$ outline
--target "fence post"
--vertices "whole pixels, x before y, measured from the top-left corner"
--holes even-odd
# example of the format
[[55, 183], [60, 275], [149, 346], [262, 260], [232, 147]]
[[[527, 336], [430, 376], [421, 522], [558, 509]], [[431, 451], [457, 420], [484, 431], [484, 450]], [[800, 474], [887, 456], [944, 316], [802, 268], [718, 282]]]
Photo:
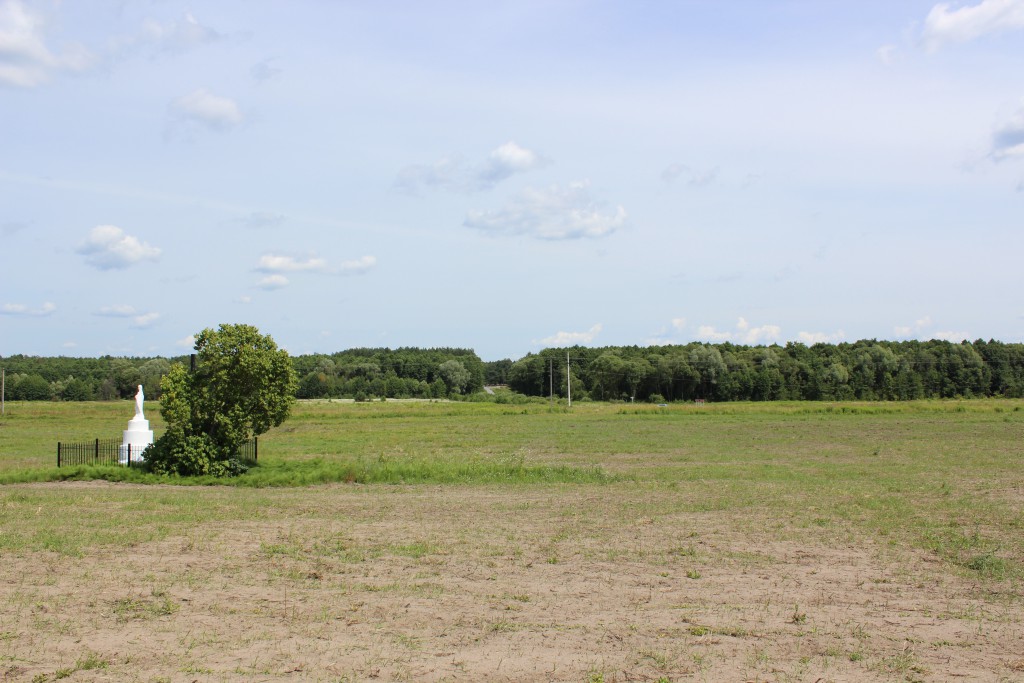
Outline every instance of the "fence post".
[[98, 437], [95, 441], [95, 447], [94, 464], [98, 464], [99, 456], [99, 440]]
[[57, 467], [60, 468], [61, 466], [61, 444], [62, 443], [58, 442], [57, 449]]
[[253, 457], [254, 462], [259, 460], [258, 459], [258, 437], [254, 437], [254, 459]]
[[130, 468], [132, 460], [132, 445], [130, 442], [127, 446], [127, 459], [126, 466]]

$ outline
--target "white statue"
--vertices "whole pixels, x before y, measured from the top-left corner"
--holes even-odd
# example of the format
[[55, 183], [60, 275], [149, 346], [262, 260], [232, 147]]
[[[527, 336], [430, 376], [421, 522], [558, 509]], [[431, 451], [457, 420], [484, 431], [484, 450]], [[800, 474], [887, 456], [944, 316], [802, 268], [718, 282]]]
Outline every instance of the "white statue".
[[128, 424], [128, 429], [123, 431], [123, 439], [119, 455], [119, 463], [123, 465], [129, 465], [143, 462], [142, 454], [147, 446], [154, 442], [153, 431], [149, 429], [149, 422], [145, 419], [143, 411], [145, 397], [142, 385], [138, 385], [138, 389], [135, 398], [135, 414]]

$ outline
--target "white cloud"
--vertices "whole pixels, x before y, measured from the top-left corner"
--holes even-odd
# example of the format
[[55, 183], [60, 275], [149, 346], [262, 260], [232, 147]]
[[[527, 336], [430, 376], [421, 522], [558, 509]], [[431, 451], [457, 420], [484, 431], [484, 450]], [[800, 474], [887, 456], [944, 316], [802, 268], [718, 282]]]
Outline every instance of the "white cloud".
[[327, 263], [324, 259], [312, 256], [305, 260], [299, 260], [292, 256], [284, 255], [266, 254], [261, 257], [257, 270], [262, 272], [271, 273], [311, 271], [324, 271], [327, 267]]
[[778, 341], [781, 335], [781, 328], [776, 325], [764, 325], [759, 327], [753, 328], [746, 330], [741, 340], [744, 344], [751, 345], [755, 345]]
[[588, 330], [583, 332], [568, 332], [560, 331], [551, 336], [534, 343], [552, 347], [583, 345], [589, 344], [602, 331], [602, 324], [596, 324]]
[[830, 334], [822, 332], [808, 332], [802, 331], [798, 333], [798, 340], [808, 345], [812, 345], [821, 343], [826, 344], [833, 344], [838, 343], [844, 340], [846, 336], [844, 330], [839, 330]]
[[781, 327], [769, 324], [752, 328], [745, 318], [739, 317], [735, 331], [720, 331], [712, 326], [703, 325], [698, 327], [696, 338], [703, 341], [720, 342], [728, 341], [748, 345], [756, 345], [774, 342], [778, 341], [781, 335]]
[[721, 341], [730, 341], [734, 334], [730, 332], [719, 332], [712, 326], [703, 325], [698, 327], [696, 338], [700, 340], [716, 342]]
[[621, 205], [611, 210], [605, 210], [602, 203], [591, 197], [588, 182], [575, 182], [564, 188], [555, 186], [545, 189], [528, 188], [521, 193], [509, 204], [497, 211], [470, 211], [464, 222], [465, 226], [496, 235], [529, 235], [540, 239], [553, 240], [606, 237], [626, 223], [626, 212]]
[[230, 98], [216, 95], [204, 88], [200, 88], [175, 100], [170, 104], [169, 109], [173, 122], [183, 125], [197, 124], [215, 131], [225, 131], [243, 122], [243, 115], [237, 103]]
[[95, 58], [83, 47], [75, 45], [67, 47], [62, 54], [55, 54], [47, 47], [45, 39], [45, 22], [38, 16], [32, 13], [18, 0], [0, 1], [0, 84], [31, 88], [46, 82], [52, 73], [62, 71], [83, 71], [93, 64]]
[[196, 339], [194, 335], [190, 335], [176, 341], [175, 344], [176, 346], [188, 348], [194, 348]]
[[401, 170], [394, 184], [400, 190], [414, 194], [421, 188], [437, 189], [459, 192], [476, 192], [490, 189], [499, 183], [518, 173], [524, 173], [542, 167], [549, 162], [536, 152], [520, 146], [512, 140], [492, 150], [487, 159], [481, 163], [468, 165], [458, 156], [445, 157], [430, 165], [412, 165]]
[[362, 274], [367, 272], [376, 266], [377, 260], [374, 256], [367, 255], [355, 260], [349, 260], [341, 262], [340, 271], [343, 274]]
[[45, 302], [38, 308], [30, 308], [28, 305], [7, 303], [0, 306], [0, 314], [6, 315], [23, 316], [40, 317], [47, 316], [55, 312], [57, 308], [55, 304], [51, 302]]
[[77, 347], [78, 346], [77, 342], [71, 341], [67, 341], [63, 343], [62, 342], [62, 347], [65, 348], [72, 349]]
[[289, 284], [288, 278], [279, 274], [276, 274], [267, 276], [260, 280], [259, 285], [262, 289], [268, 290], [273, 290], [283, 288]]
[[962, 43], [976, 39], [986, 34], [1024, 28], [1024, 0], [982, 0], [979, 4], [951, 9], [948, 3], [937, 4], [931, 10], [926, 18], [922, 34], [922, 38], [927, 49], [933, 51], [949, 43]]
[[672, 326], [678, 331], [682, 331], [686, 325], [686, 318], [682, 317], [672, 318], [671, 322]]
[[190, 12], [185, 12], [181, 21], [161, 22], [151, 19], [144, 22], [141, 41], [158, 46], [158, 50], [175, 53], [184, 52], [199, 46], [215, 42], [222, 39], [222, 35], [213, 29], [202, 25]]
[[897, 326], [894, 327], [894, 332], [896, 336], [905, 338], [917, 335], [921, 335], [924, 330], [932, 325], [932, 319], [927, 315], [914, 321], [913, 324]]
[[991, 157], [994, 161], [1010, 159], [1024, 159], [1024, 103], [1010, 119], [998, 127], [993, 133]]
[[939, 331], [931, 334], [929, 338], [933, 339], [954, 342], [958, 343], [965, 340], [969, 340], [971, 335], [967, 332], [963, 331]]
[[535, 152], [519, 146], [514, 141], [509, 141], [492, 151], [487, 161], [475, 174], [476, 179], [483, 187], [490, 187], [517, 173], [523, 173], [537, 168], [545, 163], [542, 157]]
[[75, 250], [86, 257], [86, 262], [102, 270], [125, 268], [145, 260], [156, 261], [161, 253], [160, 249], [140, 241], [136, 237], [126, 234], [121, 228], [111, 225], [101, 225], [93, 228], [87, 240]]

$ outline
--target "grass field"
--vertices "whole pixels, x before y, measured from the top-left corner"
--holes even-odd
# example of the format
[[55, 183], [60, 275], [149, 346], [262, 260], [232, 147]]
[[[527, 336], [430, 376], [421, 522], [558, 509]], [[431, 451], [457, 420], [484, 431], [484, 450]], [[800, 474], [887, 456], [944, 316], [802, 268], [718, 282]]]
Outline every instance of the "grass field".
[[[1024, 553], [1024, 401], [986, 401], [861, 404], [575, 405], [401, 402], [301, 402], [288, 422], [260, 439], [260, 465], [233, 486], [140, 486], [160, 480], [129, 472], [129, 482], [89, 481], [14, 483], [0, 487], [0, 666], [10, 680], [369, 680], [793, 680], [1020, 680], [1023, 674], [1021, 593]], [[0, 482], [54, 479], [55, 442], [117, 437], [134, 411], [128, 403], [9, 403], [0, 424]], [[124, 470], [65, 469], [60, 477], [125, 479]], [[146, 411], [157, 434], [162, 429], [156, 404]]]

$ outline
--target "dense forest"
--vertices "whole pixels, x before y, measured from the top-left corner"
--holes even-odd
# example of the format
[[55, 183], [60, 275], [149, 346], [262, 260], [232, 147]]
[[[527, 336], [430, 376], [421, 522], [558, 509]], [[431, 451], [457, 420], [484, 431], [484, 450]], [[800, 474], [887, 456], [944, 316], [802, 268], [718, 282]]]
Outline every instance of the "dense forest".
[[573, 398], [603, 400], [672, 401], [702, 399], [712, 401], [763, 400], [907, 400], [921, 398], [985, 397], [989, 396], [1024, 397], [1024, 345], [979, 340], [975, 342], [916, 341], [894, 342], [864, 340], [853, 343], [807, 345], [792, 342], [782, 346], [739, 346], [728, 343], [673, 346], [551, 349], [531, 355], [502, 367], [503, 379], [514, 391], [529, 395], [565, 395], [567, 355]]
[[[898, 342], [866, 340], [839, 344], [749, 346], [697, 343], [667, 346], [549, 349], [518, 359], [483, 362], [472, 349], [362, 348], [335, 353], [293, 356], [293, 363], [299, 378], [298, 398], [458, 398], [479, 394], [485, 385], [507, 385], [512, 391], [529, 396], [566, 396], [570, 382], [573, 400], [677, 401], [794, 400], [907, 400], [921, 398], [1024, 397], [1024, 344], [985, 342], [908, 341]], [[188, 358], [92, 358], [15, 356], [0, 358], [6, 377], [7, 400], [107, 400], [131, 397], [142, 383], [149, 398], [160, 398], [159, 379], [174, 362], [188, 363]]]

